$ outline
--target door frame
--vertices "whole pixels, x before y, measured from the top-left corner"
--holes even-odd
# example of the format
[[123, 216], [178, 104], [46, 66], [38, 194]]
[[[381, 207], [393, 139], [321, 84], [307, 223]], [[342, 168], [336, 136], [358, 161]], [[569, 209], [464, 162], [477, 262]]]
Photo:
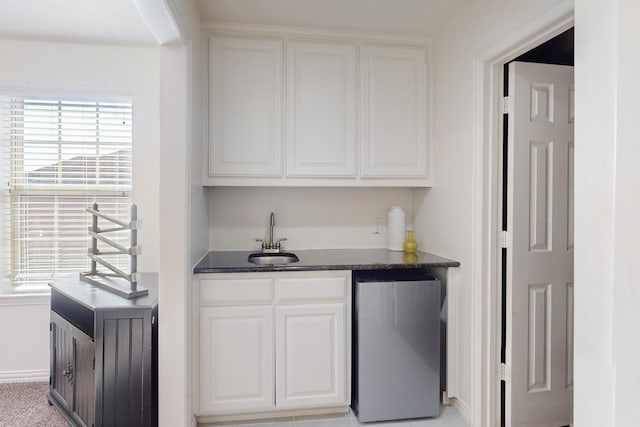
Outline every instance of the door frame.
[[501, 266], [502, 162], [502, 115], [503, 71], [504, 65], [524, 53], [558, 35], [574, 26], [574, 0], [564, 0], [517, 30], [474, 60], [474, 108], [473, 195], [473, 247], [472, 270], [473, 282], [480, 285], [473, 287], [472, 302], [473, 323], [472, 338], [472, 409], [471, 418], [472, 426], [494, 427], [500, 425], [500, 386], [501, 304]]

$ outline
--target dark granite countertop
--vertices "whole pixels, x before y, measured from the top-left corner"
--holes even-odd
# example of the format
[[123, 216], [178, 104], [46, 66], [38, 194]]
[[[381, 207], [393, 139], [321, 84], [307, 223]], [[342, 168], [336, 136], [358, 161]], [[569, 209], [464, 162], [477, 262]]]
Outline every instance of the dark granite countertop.
[[426, 252], [419, 251], [412, 255], [383, 249], [316, 249], [314, 250], [298, 250], [290, 251], [298, 255], [299, 261], [291, 264], [275, 265], [255, 265], [247, 261], [249, 255], [255, 251], [210, 251], [194, 268], [194, 274], [207, 273], [285, 271], [351, 270], [367, 270], [404, 268], [408, 269], [436, 267], [458, 267], [461, 263]]

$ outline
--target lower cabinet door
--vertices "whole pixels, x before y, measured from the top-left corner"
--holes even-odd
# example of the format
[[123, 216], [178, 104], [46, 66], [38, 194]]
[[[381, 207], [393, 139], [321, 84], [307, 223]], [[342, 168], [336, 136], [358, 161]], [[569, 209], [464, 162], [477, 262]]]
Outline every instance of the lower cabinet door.
[[95, 422], [95, 370], [94, 366], [95, 344], [91, 338], [52, 311], [51, 316], [52, 321], [51, 332], [52, 345], [51, 358], [51, 393], [79, 426], [92, 426]]
[[232, 307], [205, 307], [200, 309], [200, 411], [202, 415], [231, 413], [245, 411], [256, 411], [274, 408], [274, 365], [273, 306], [234, 306]]
[[276, 400], [278, 408], [318, 407], [346, 404], [347, 371], [346, 334], [345, 324], [346, 308], [345, 303], [321, 304], [287, 305], [276, 307]]
[[91, 427], [95, 422], [95, 367], [94, 363], [95, 349], [95, 343], [91, 338], [74, 327], [73, 334], [75, 361], [75, 372], [74, 376], [75, 392], [73, 407], [73, 418], [78, 424], [82, 423], [86, 426]]
[[73, 402], [73, 395], [74, 389], [73, 385], [74, 365], [74, 351], [72, 331], [70, 324], [55, 313], [51, 312], [51, 367], [50, 371], [51, 379], [51, 393], [60, 404], [70, 413]]

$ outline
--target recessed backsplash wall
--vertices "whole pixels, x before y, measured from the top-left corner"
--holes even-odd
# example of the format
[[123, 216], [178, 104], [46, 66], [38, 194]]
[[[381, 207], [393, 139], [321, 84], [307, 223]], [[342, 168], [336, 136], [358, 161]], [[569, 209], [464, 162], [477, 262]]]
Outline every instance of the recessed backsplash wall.
[[[283, 245], [285, 249], [367, 248], [386, 247], [386, 233], [387, 211], [391, 205], [401, 205], [405, 211], [407, 225], [411, 225], [413, 210], [411, 189], [405, 188], [284, 188], [208, 187], [209, 218], [209, 250], [248, 250], [260, 248], [256, 238], [266, 238], [270, 211], [275, 213], [274, 239], [287, 238]], [[379, 223], [381, 234], [373, 234], [376, 219]]]

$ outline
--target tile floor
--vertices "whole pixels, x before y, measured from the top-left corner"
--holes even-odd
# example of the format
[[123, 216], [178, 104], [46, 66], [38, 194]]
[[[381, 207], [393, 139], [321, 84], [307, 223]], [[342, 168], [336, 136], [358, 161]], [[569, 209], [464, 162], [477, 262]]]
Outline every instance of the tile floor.
[[372, 427], [470, 427], [463, 415], [453, 406], [443, 406], [439, 417], [433, 418], [415, 419], [390, 422], [360, 423], [355, 415], [350, 410], [349, 414], [323, 417], [297, 417], [289, 419], [268, 422], [240, 423], [219, 425], [215, 427], [237, 426], [242, 427], [357, 427], [361, 426]]

